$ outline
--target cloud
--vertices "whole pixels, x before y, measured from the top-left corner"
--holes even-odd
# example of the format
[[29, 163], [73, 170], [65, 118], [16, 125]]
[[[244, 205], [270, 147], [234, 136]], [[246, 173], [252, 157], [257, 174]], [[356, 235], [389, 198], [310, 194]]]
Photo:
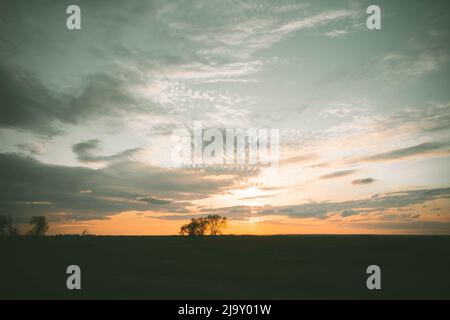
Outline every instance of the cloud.
[[345, 36], [348, 32], [345, 30], [340, 30], [336, 29], [331, 31], [330, 31], [326, 33], [325, 32], [325, 36], [332, 38], [341, 38]]
[[149, 204], [162, 205], [166, 205], [172, 203], [172, 201], [170, 200], [161, 199], [154, 197], [140, 197], [135, 200], [142, 201], [143, 201]]
[[392, 150], [387, 152], [380, 153], [365, 157], [354, 159], [354, 162], [378, 162], [395, 160], [404, 159], [412, 157], [421, 155], [434, 154], [440, 152], [448, 151], [449, 146], [448, 143], [436, 142], [426, 142], [414, 146]]
[[360, 214], [361, 213], [360, 211], [350, 210], [344, 210], [341, 212], [341, 216], [343, 217], [347, 217]]
[[220, 80], [219, 82], [221, 82], [225, 79], [236, 81], [236, 77], [244, 76], [252, 74], [258, 71], [262, 65], [261, 61], [255, 60], [257, 61], [236, 62], [224, 64], [207, 63], [192, 62], [188, 64], [172, 66], [162, 71], [162, 75], [173, 80], [181, 81], [182, 80], [193, 80], [202, 82], [204, 81], [211, 82], [211, 79]]
[[402, 208], [417, 204], [421, 204], [427, 201], [438, 199], [450, 199], [450, 188], [439, 188], [435, 189], [430, 189], [410, 190], [399, 193], [392, 192], [374, 196], [366, 199], [337, 202], [314, 202], [297, 205], [272, 207], [268, 208], [258, 208], [259, 214], [282, 215], [286, 215], [295, 218], [313, 218], [324, 219], [328, 218], [331, 214], [340, 212], [341, 216], [345, 217], [374, 211], [381, 212], [393, 209]]
[[[185, 212], [190, 200], [207, 198], [215, 194], [223, 193], [228, 189], [237, 185], [240, 176], [226, 174], [222, 175], [218, 173], [210, 174], [203, 170], [177, 169], [161, 169], [135, 162], [127, 162], [113, 163], [104, 168], [97, 170], [79, 167], [69, 167], [45, 164], [34, 159], [17, 154], [0, 154], [0, 212], [6, 212], [23, 221], [32, 215], [65, 212], [67, 219], [85, 220], [90, 219], [101, 219], [113, 214], [130, 210], [159, 210], [167, 212]], [[51, 203], [51, 205], [33, 205], [33, 203]], [[166, 203], [167, 199], [172, 199], [171, 203]]]
[[135, 148], [126, 150], [112, 155], [105, 155], [101, 156], [93, 154], [95, 152], [101, 150], [100, 145], [101, 145], [101, 141], [94, 139], [86, 141], [74, 145], [72, 148], [73, 152], [77, 155], [77, 159], [81, 162], [107, 162], [124, 160], [130, 158], [140, 150], [139, 148]]
[[[200, 55], [209, 59], [220, 58], [244, 60], [250, 58], [256, 51], [269, 48], [299, 31], [321, 27], [330, 23], [353, 18], [357, 15], [357, 11], [344, 9], [323, 11], [323, 10], [311, 8], [311, 4], [286, 5], [275, 3], [264, 3], [258, 4], [258, 9], [248, 12], [245, 5], [239, 5], [234, 3], [231, 7], [226, 5], [219, 8], [216, 4], [203, 6], [192, 15], [214, 15], [218, 18], [215, 21], [216, 28], [206, 28], [202, 25], [200, 17], [195, 21], [191, 19], [182, 23], [171, 24], [173, 28], [195, 43], [202, 45], [202, 49], [198, 51]], [[286, 11], [287, 7], [291, 7], [293, 11]]]
[[357, 185], [361, 185], [370, 184], [376, 181], [375, 179], [371, 178], [366, 178], [362, 179], [357, 179], [352, 181], [352, 184]]
[[276, 196], [278, 194], [269, 194], [265, 195], [251, 196], [239, 198], [239, 200], [248, 200], [259, 199], [272, 198]]
[[383, 58], [381, 62], [382, 69], [387, 78], [393, 83], [397, 85], [401, 85], [406, 83], [410, 83], [415, 80], [428, 73], [439, 70], [446, 66], [450, 60], [449, 52], [424, 50], [415, 54], [390, 53]]
[[250, 216], [256, 213], [256, 209], [251, 206], [246, 206], [242, 205], [240, 206], [225, 207], [213, 208], [204, 208], [200, 209], [200, 213], [204, 215], [209, 214], [218, 214], [224, 216], [228, 218], [237, 219], [241, 219], [241, 218]]
[[318, 178], [322, 179], [330, 179], [342, 177], [347, 176], [353, 174], [358, 171], [355, 169], [351, 169], [353, 170], [345, 170], [337, 171], [327, 174], [323, 175]]
[[448, 43], [448, 22], [442, 18], [445, 11], [444, 8], [436, 7], [436, 11], [433, 15], [432, 23], [430, 20], [428, 26], [412, 34], [408, 41], [401, 50], [397, 50], [386, 54], [380, 62], [381, 70], [391, 84], [402, 86], [413, 82], [434, 72], [448, 71], [448, 65], [450, 61], [450, 53]]
[[62, 102], [53, 92], [44, 86], [36, 79], [31, 75], [17, 68], [0, 66], [0, 94], [2, 101], [0, 105], [1, 116], [0, 119], [0, 126], [6, 128], [18, 128], [38, 132], [44, 135], [53, 135], [60, 132], [55, 123], [61, 116]]
[[125, 89], [124, 80], [102, 73], [92, 75], [84, 79], [87, 84], [80, 92], [63, 93], [52, 90], [44, 85], [30, 73], [16, 67], [0, 66], [0, 94], [2, 101], [0, 108], [2, 115], [0, 119], [0, 127], [30, 131], [46, 137], [64, 133], [63, 125], [75, 125], [81, 122], [106, 116], [117, 116], [125, 112], [139, 111], [139, 101], [135, 98]]
[[300, 30], [307, 28], [311, 28], [323, 25], [331, 21], [342, 19], [348, 17], [354, 16], [355, 12], [351, 10], [336, 10], [332, 11], [328, 11], [312, 16], [301, 19], [295, 20], [285, 24], [279, 28], [274, 31], [279, 32], [283, 34], [288, 34]]
[[45, 153], [47, 151], [48, 147], [48, 143], [44, 142], [28, 142], [24, 143], [20, 143], [15, 146], [20, 150], [33, 155], [41, 155]]
[[307, 162], [314, 160], [315, 160], [319, 157], [318, 156], [317, 154], [305, 154], [301, 155], [295, 156], [285, 158], [281, 160], [280, 161], [280, 165], [286, 165], [302, 163]]
[[88, 76], [83, 79], [86, 85], [79, 94], [74, 94], [64, 97], [67, 104], [64, 111], [60, 116], [60, 120], [67, 123], [75, 124], [82, 120], [87, 120], [91, 118], [98, 118], [107, 115], [119, 116], [125, 112], [138, 111], [139, 107], [139, 103], [137, 99], [132, 96], [131, 92], [126, 89], [125, 83], [135, 83], [139, 82], [120, 68], [112, 68], [111, 72], [116, 72], [118, 76], [113, 76], [108, 73], [98, 73]]
[[[74, 64], [83, 63], [76, 55], [84, 57], [87, 46], [94, 58], [87, 66], [94, 67], [88, 73], [83, 66], [78, 73], [74, 68], [65, 68], [73, 71], [70, 77], [77, 80], [67, 82], [65, 75], [59, 75], [64, 93], [44, 85], [52, 82], [35, 76], [38, 66], [23, 65], [23, 70], [6, 70], [5, 81], [0, 81], [0, 86], [13, 95], [7, 99], [22, 106], [8, 105], [2, 114], [11, 115], [0, 120], [0, 126], [30, 131], [49, 136], [53, 136], [67, 130], [66, 125], [80, 125], [88, 121], [110, 116], [121, 122], [123, 115], [132, 112], [152, 113], [154, 109], [173, 118], [179, 114], [181, 120], [186, 120], [185, 116], [208, 115], [207, 120], [211, 122], [227, 121], [227, 125], [235, 123], [245, 126], [250, 120], [240, 113], [245, 107], [254, 103], [253, 97], [244, 97], [228, 92], [219, 92], [215, 83], [253, 83], [259, 81], [252, 77], [274, 60], [251, 57], [257, 50], [270, 46], [297, 31], [317, 27], [352, 16], [354, 12], [347, 10], [317, 11], [305, 12], [310, 4], [294, 4], [264, 3], [258, 4], [200, 3], [194, 8], [189, 8], [190, 15], [185, 15], [186, 9], [184, 5], [164, 4], [138, 5], [117, 3], [106, 9], [86, 8], [96, 20], [102, 22], [95, 26], [99, 33], [83, 39], [82, 45], [74, 45], [64, 41], [59, 33], [52, 33], [43, 44], [26, 43], [26, 48], [42, 47], [62, 55], [67, 52], [67, 59], [75, 59]], [[51, 20], [43, 18], [51, 5], [38, 9], [39, 28], [47, 30]], [[14, 19], [9, 15], [8, 20], [13, 26], [28, 25], [24, 19]], [[8, 49], [14, 45], [13, 37], [4, 32]], [[214, 90], [205, 90], [206, 83], [215, 86]], [[159, 31], [149, 34], [141, 34], [146, 29]], [[135, 41], [142, 36], [150, 40], [145, 42]], [[11, 12], [21, 12], [22, 3]], [[20, 34], [29, 35], [25, 28], [20, 28]], [[106, 41], [99, 41], [98, 36], [104, 34]], [[133, 30], [134, 37], [127, 33], [128, 28]], [[120, 27], [113, 21], [120, 17]], [[53, 46], [59, 48], [61, 52], [54, 50]], [[258, 7], [255, 11], [248, 7]], [[52, 73], [45, 70], [42, 74]], [[114, 39], [108, 39], [114, 33]]]

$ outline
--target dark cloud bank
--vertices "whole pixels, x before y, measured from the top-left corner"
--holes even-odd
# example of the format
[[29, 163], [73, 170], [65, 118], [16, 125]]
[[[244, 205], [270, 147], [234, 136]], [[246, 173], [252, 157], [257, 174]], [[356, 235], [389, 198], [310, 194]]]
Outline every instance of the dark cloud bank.
[[26, 219], [31, 215], [64, 212], [71, 218], [83, 220], [84, 219], [103, 218], [109, 215], [128, 210], [150, 210], [170, 212], [188, 212], [189, 200], [205, 198], [216, 193], [222, 192], [236, 183], [238, 177], [232, 175], [215, 180], [216, 174], [212, 175], [204, 170], [166, 169], [151, 167], [135, 162], [127, 161], [111, 164], [105, 168], [96, 170], [80, 167], [69, 167], [44, 164], [32, 158], [28, 158], [17, 154], [0, 154], [0, 214], [9, 214], [22, 221]]
[[63, 133], [63, 125], [74, 125], [90, 119], [105, 116], [117, 116], [122, 112], [138, 111], [140, 102], [134, 98], [124, 89], [123, 81], [108, 74], [95, 74], [85, 79], [86, 85], [82, 88], [81, 92], [61, 93], [54, 92], [45, 86], [32, 75], [18, 68], [0, 66], [0, 95], [2, 99], [0, 106], [0, 127], [11, 128], [28, 131], [44, 136], [52, 136]]

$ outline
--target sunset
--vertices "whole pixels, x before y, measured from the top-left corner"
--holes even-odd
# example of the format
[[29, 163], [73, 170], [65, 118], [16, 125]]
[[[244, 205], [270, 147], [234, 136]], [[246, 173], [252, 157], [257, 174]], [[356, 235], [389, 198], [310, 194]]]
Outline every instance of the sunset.
[[[82, 32], [72, 32], [57, 27], [64, 12], [57, 5], [36, 7], [32, 12], [34, 19], [18, 19], [11, 14], [22, 6], [20, 2], [2, 4], [2, 47], [1, 86], [2, 94], [1, 147], [2, 209], [14, 215], [18, 223], [26, 223], [31, 215], [45, 214], [52, 225], [50, 233], [79, 232], [87, 227], [101, 234], [176, 234], [180, 223], [202, 213], [217, 212], [228, 213], [231, 228], [227, 232], [240, 234], [295, 233], [450, 233], [449, 202], [449, 124], [448, 67], [448, 20], [421, 18], [420, 23], [410, 23], [412, 17], [397, 16], [402, 10], [386, 3], [390, 15], [383, 21], [385, 29], [397, 26], [388, 33], [367, 31], [357, 4], [270, 3], [214, 4], [207, 1], [197, 3], [197, 9], [186, 14], [182, 6], [164, 2], [103, 6], [87, 3]], [[173, 166], [171, 159], [171, 135], [177, 128], [193, 129], [194, 121], [201, 121], [210, 128], [277, 128], [280, 134], [279, 169], [274, 171], [262, 166], [209, 169]], [[45, 40], [36, 42], [37, 30], [46, 34]], [[163, 204], [153, 203], [139, 198], [163, 199]]]
[[[17, 246], [29, 236], [40, 247], [41, 236], [56, 241], [85, 236], [100, 241], [121, 236], [140, 236], [157, 248], [156, 236], [175, 236], [177, 241], [188, 241], [189, 236], [204, 236], [230, 241], [251, 236], [271, 244], [269, 236], [306, 236], [330, 235], [344, 240], [343, 235], [380, 236], [424, 236], [448, 242], [450, 231], [450, 64], [448, 3], [444, 1], [308, 1], [235, 0], [143, 1], [5, 1], [0, 1], [0, 108], [0, 235]], [[429, 291], [431, 297], [450, 297], [448, 291]], [[33, 294], [5, 294], [0, 297], [40, 297]], [[234, 297], [217, 293], [211, 297]]]

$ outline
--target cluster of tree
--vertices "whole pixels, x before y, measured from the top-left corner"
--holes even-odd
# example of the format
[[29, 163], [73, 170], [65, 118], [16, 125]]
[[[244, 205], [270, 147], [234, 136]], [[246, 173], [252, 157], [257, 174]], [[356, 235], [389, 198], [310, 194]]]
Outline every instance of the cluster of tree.
[[193, 218], [190, 223], [183, 225], [180, 230], [179, 234], [182, 235], [197, 236], [201, 236], [205, 235], [208, 230], [211, 235], [216, 235], [221, 234], [223, 228], [225, 228], [227, 224], [227, 217], [222, 217], [218, 215], [208, 215], [207, 217]]
[[[32, 227], [30, 231], [23, 235], [38, 236], [44, 236], [47, 231], [49, 227], [46, 220], [45, 216], [34, 216], [30, 219], [30, 223]], [[0, 216], [0, 236], [17, 236], [21, 235], [18, 228], [15, 226], [13, 224], [11, 216]]]

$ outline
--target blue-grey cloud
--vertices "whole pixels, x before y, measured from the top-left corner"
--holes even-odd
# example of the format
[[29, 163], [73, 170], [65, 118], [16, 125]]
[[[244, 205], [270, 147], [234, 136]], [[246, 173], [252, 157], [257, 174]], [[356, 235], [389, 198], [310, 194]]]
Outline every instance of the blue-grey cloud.
[[330, 179], [342, 177], [354, 174], [354, 173], [358, 171], [356, 169], [353, 169], [349, 170], [345, 170], [337, 171], [327, 174], [320, 176], [320, 179]]
[[143, 201], [149, 204], [160, 205], [166, 205], [172, 203], [172, 200], [161, 199], [154, 197], [140, 197], [135, 200]]
[[86, 141], [75, 144], [72, 148], [73, 152], [76, 154], [77, 158], [80, 162], [107, 162], [125, 160], [131, 157], [141, 149], [137, 148], [133, 148], [115, 154], [109, 155], [98, 155], [93, 153], [100, 151], [101, 141], [94, 139]]
[[34, 131], [46, 135], [53, 135], [60, 132], [55, 122], [62, 116], [62, 101], [50, 90], [43, 85], [31, 75], [17, 68], [0, 66], [0, 94], [1, 98], [0, 109], [1, 114], [0, 121], [0, 127], [9, 128], [19, 128]]
[[352, 184], [357, 185], [361, 185], [370, 184], [376, 181], [375, 179], [371, 178], [365, 178], [361, 179], [357, 179], [352, 181]]
[[331, 213], [339, 213], [343, 216], [347, 216], [375, 211], [382, 212], [391, 209], [397, 209], [417, 204], [421, 204], [427, 201], [437, 199], [446, 199], [450, 198], [450, 188], [439, 188], [433, 189], [410, 190], [397, 193], [388, 193], [381, 195], [376, 195], [367, 199], [338, 202], [317, 202], [307, 203], [299, 205], [276, 207], [271, 208], [271, 214], [275, 214], [286, 215], [297, 218], [308, 218], [313, 217], [321, 219], [327, 219]]
[[0, 94], [2, 101], [0, 108], [2, 115], [0, 119], [0, 127], [30, 131], [43, 136], [53, 136], [64, 132], [64, 125], [72, 125], [106, 116], [118, 116], [124, 112], [139, 111], [139, 101], [126, 91], [122, 80], [106, 74], [96, 74], [85, 79], [87, 84], [79, 93], [75, 92], [69, 93], [62, 93], [52, 90], [44, 85], [33, 75], [19, 68], [8, 67], [0, 65]]
[[354, 162], [376, 162], [389, 161], [394, 160], [403, 159], [415, 156], [429, 154], [434, 152], [443, 151], [448, 151], [450, 146], [448, 143], [438, 142], [426, 142], [410, 147], [393, 150], [372, 155], [366, 157], [362, 157], [354, 160]]
[[96, 170], [79, 167], [69, 167], [44, 164], [32, 158], [16, 154], [0, 154], [0, 211], [12, 215], [20, 221], [26, 219], [31, 215], [63, 212], [67, 214], [66, 218], [82, 220], [104, 218], [116, 213], [129, 210], [137, 210], [141, 211], [150, 210], [172, 212], [188, 212], [187, 208], [190, 200], [207, 198], [212, 195], [221, 193], [235, 184], [239, 177], [226, 175], [218, 179], [217, 174], [211, 175], [204, 170], [176, 169], [161, 169], [134, 162], [125, 162], [113, 163], [105, 168]]

